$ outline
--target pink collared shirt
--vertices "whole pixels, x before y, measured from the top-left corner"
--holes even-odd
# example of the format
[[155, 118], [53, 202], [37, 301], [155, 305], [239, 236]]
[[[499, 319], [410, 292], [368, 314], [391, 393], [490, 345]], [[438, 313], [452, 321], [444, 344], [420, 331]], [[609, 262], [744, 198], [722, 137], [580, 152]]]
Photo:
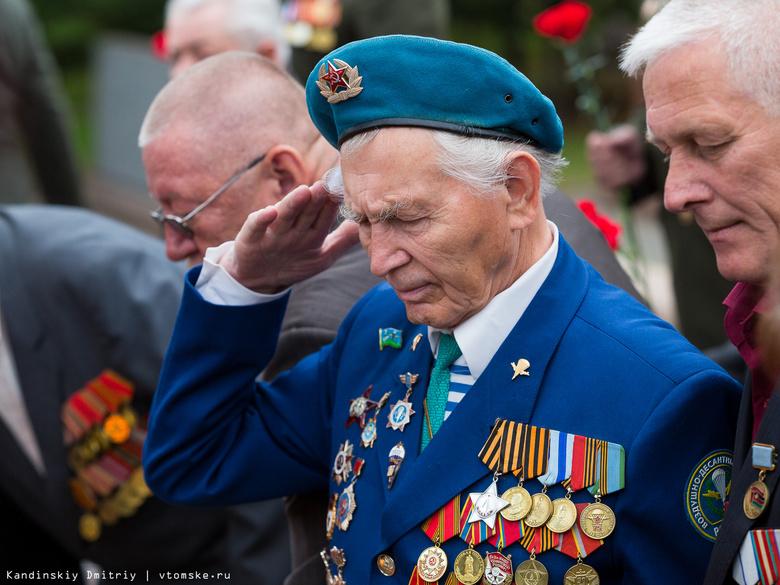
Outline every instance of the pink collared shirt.
[[755, 331], [764, 298], [760, 288], [755, 285], [739, 282], [723, 302], [727, 309], [724, 321], [725, 331], [730, 341], [735, 345], [743, 359], [752, 372], [753, 437], [755, 436], [772, 393], [775, 383], [766, 373], [763, 367], [759, 348], [756, 346]]

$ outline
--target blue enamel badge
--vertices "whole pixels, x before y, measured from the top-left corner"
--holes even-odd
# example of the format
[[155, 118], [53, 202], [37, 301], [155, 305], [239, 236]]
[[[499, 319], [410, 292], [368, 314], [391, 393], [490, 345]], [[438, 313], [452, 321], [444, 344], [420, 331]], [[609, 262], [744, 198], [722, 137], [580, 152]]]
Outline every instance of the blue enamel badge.
[[685, 494], [685, 503], [688, 519], [699, 534], [708, 541], [715, 541], [725, 512], [725, 503], [728, 499], [731, 483], [733, 455], [732, 451], [726, 450], [718, 450], [707, 455], [697, 464], [686, 483]]

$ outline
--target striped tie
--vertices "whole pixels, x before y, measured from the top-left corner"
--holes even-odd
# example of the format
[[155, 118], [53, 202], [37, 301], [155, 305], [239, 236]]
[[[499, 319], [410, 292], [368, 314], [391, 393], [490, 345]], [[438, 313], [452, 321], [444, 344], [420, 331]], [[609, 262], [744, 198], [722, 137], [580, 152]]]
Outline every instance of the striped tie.
[[[446, 334], [441, 334], [438, 350], [427, 393], [427, 408], [431, 432], [434, 436], [443, 423], [450, 387], [450, 367], [453, 363], [462, 353], [453, 336]], [[421, 451], [427, 446], [430, 440], [427, 426], [423, 424]]]

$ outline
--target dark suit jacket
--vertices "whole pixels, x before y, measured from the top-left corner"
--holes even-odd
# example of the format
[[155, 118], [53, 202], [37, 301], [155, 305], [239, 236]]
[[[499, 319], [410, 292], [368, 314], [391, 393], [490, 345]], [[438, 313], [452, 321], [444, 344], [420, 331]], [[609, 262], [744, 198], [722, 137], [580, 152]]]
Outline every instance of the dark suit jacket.
[[[0, 508], [9, 502], [22, 512], [24, 520], [45, 533], [74, 559], [89, 559], [109, 570], [149, 571], [149, 582], [155, 582], [158, 571], [212, 570], [233, 573], [232, 583], [280, 583], [289, 568], [285, 538], [270, 538], [263, 552], [268, 555], [262, 572], [241, 579], [236, 553], [227, 540], [237, 528], [230, 509], [193, 510], [171, 506], [151, 497], [135, 515], [103, 530], [100, 540], [89, 545], [78, 536], [77, 525], [80, 514], [68, 487], [68, 471], [59, 409], [68, 396], [109, 367], [135, 383], [135, 407], [140, 411], [148, 410], [179, 302], [184, 270], [166, 259], [161, 242], [121, 224], [84, 210], [46, 206], [9, 206], [0, 208], [0, 303], [26, 406], [45, 461], [47, 476], [39, 476], [5, 425], [0, 423]], [[28, 544], [38, 560], [27, 569], [36, 569], [50, 553], [58, 553], [33, 536]], [[275, 535], [284, 522], [281, 504], [277, 504], [275, 517], [266, 519], [265, 533]], [[1, 533], [19, 539], [24, 532], [17, 513], [16, 525], [3, 525]], [[8, 547], [0, 547], [0, 570], [10, 561]], [[254, 532], [255, 542], [264, 535]]]
[[50, 203], [83, 205], [83, 196], [72, 139], [72, 124], [54, 59], [46, 44], [42, 31], [28, 0], [3, 0], [0, 4], [0, 202], [7, 203], [29, 202], [35, 187], [39, 188], [45, 200]]
[[743, 393], [739, 414], [733, 462], [732, 479], [729, 502], [714, 548], [705, 580], [705, 585], [718, 585], [736, 583], [732, 578], [732, 565], [738, 554], [740, 546], [749, 530], [769, 528], [780, 528], [780, 491], [777, 487], [780, 476], [780, 468], [768, 473], [764, 482], [770, 490], [768, 507], [758, 519], [751, 521], [743, 512], [743, 498], [752, 483], [758, 479], [759, 470], [752, 467], [751, 454], [751, 445], [755, 442], [773, 445], [780, 452], [780, 382], [775, 388], [755, 437], [753, 440], [752, 376], [748, 376]]

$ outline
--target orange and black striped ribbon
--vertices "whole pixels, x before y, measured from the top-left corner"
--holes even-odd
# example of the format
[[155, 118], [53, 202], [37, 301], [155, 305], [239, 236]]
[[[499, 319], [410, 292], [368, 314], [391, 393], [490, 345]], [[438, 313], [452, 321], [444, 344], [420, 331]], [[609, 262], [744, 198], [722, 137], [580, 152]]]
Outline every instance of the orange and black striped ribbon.
[[558, 545], [560, 539], [560, 535], [551, 531], [545, 525], [537, 528], [527, 528], [524, 537], [520, 540], [520, 544], [528, 551], [538, 555]]
[[494, 472], [499, 472], [503, 474], [511, 472], [518, 476], [522, 475], [524, 479], [532, 479], [545, 473], [547, 467], [549, 455], [549, 430], [542, 428], [510, 421], [502, 420], [497, 423], [479, 454], [480, 459]]

